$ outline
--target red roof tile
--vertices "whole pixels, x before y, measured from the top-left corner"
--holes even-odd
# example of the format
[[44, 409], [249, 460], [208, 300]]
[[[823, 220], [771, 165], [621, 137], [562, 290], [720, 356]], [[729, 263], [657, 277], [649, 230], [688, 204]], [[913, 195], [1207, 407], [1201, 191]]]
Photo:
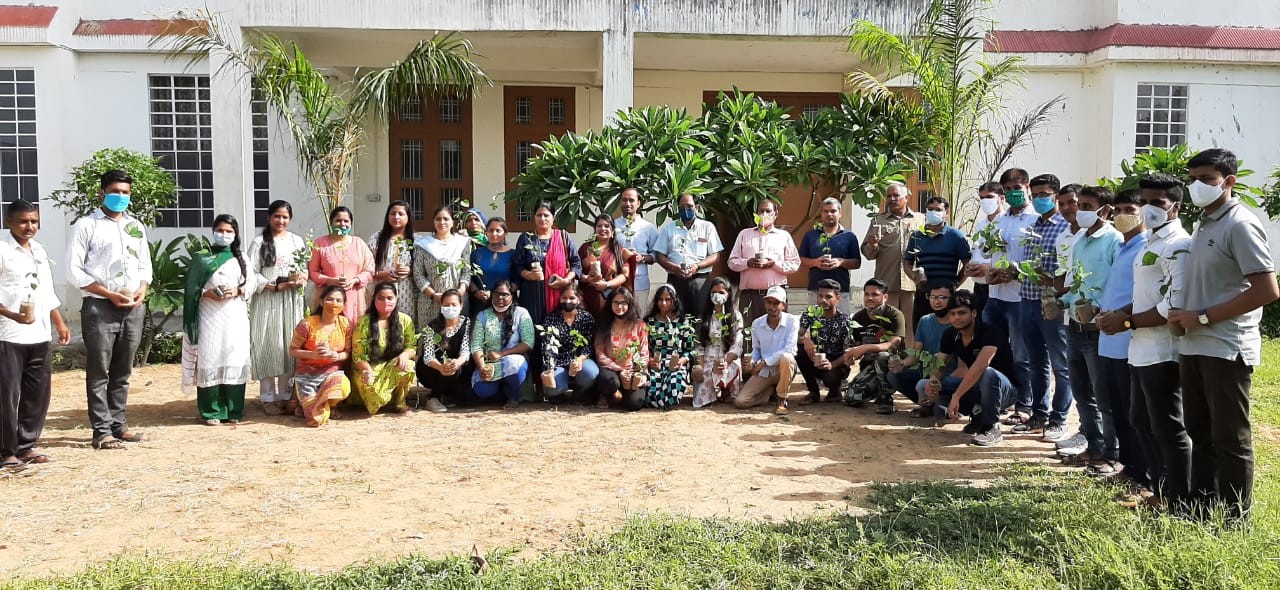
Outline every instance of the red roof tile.
[[173, 20], [161, 19], [141, 20], [133, 19], [87, 20], [81, 19], [72, 34], [82, 36], [108, 36], [123, 35], [150, 36], [163, 34], [167, 31], [174, 33], [185, 31], [194, 26], [205, 26], [204, 21]]
[[23, 6], [0, 6], [0, 26], [9, 27], [47, 28], [51, 22], [58, 9], [54, 6], [37, 6], [33, 5]]
[[1148, 25], [1116, 24], [1101, 29], [1062, 31], [1042, 30], [994, 31], [985, 39], [984, 50], [992, 52], [1025, 53], [1085, 53], [1110, 46], [1181, 47], [1215, 49], [1253, 49], [1280, 50], [1280, 29], [1167, 25]]

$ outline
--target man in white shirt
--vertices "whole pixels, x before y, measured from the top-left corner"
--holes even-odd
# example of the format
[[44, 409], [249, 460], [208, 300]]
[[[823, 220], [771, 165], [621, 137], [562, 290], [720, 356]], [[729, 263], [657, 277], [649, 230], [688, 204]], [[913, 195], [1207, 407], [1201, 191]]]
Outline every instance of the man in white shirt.
[[1022, 299], [1021, 284], [1012, 268], [997, 269], [1003, 259], [1014, 265], [1028, 259], [1029, 250], [1025, 243], [1030, 228], [1039, 217], [1030, 207], [1029, 190], [1029, 175], [1025, 169], [1011, 168], [1002, 173], [1000, 180], [1008, 209], [994, 220], [1002, 244], [984, 244], [992, 263], [983, 267], [990, 287], [990, 297], [985, 306], [981, 319], [984, 324], [1000, 326], [1010, 338], [1014, 361], [1014, 375], [1011, 379], [1018, 389], [1018, 399], [1031, 399], [1031, 365], [1027, 351], [1020, 337], [1019, 307]]
[[635, 251], [637, 256], [636, 273], [634, 280], [634, 294], [638, 311], [641, 317], [645, 317], [648, 312], [650, 282], [648, 266], [655, 263], [654, 248], [657, 241], [657, 227], [652, 223], [644, 219], [640, 214], [641, 199], [636, 188], [628, 188], [623, 190], [620, 196], [621, 215], [615, 219], [615, 235], [622, 247]]
[[992, 262], [983, 244], [971, 237], [977, 236], [1003, 213], [1003, 188], [998, 182], [990, 181], [978, 187], [979, 205], [979, 213], [972, 230], [970, 242], [972, 247], [970, 262], [965, 265], [964, 274], [974, 282], [973, 296], [977, 314], [980, 318], [989, 296], [990, 288], [987, 281], [985, 267], [989, 267]]
[[787, 290], [780, 285], [769, 289], [765, 296], [766, 313], [752, 323], [751, 333], [752, 343], [752, 363], [748, 371], [752, 375], [734, 399], [734, 406], [743, 409], [763, 404], [775, 396], [778, 400], [775, 413], [779, 415], [786, 415], [788, 411], [787, 397], [793, 376], [797, 369], [795, 358], [798, 350], [799, 318], [786, 312]]
[[39, 227], [39, 211], [36, 205], [24, 200], [16, 200], [5, 208], [5, 223], [9, 230], [0, 239], [0, 468], [15, 467], [23, 464], [52, 462], [51, 458], [35, 450], [44, 426], [51, 395], [50, 368], [51, 357], [50, 334], [51, 323], [57, 329], [60, 345], [70, 343], [70, 333], [58, 309], [60, 303], [53, 286], [47, 250], [34, 239]]
[[125, 172], [113, 169], [100, 177], [100, 193], [103, 198], [103, 207], [74, 223], [69, 247], [68, 280], [83, 292], [81, 319], [86, 350], [86, 388], [94, 449], [121, 449], [124, 442], [142, 442], [143, 434], [128, 429], [126, 417], [127, 395], [133, 360], [141, 338], [147, 289], [152, 279], [150, 252], [143, 224], [127, 213], [133, 179]]
[[689, 193], [680, 196], [678, 203], [678, 218], [665, 223], [658, 234], [654, 250], [656, 260], [668, 273], [668, 281], [676, 290], [682, 304], [681, 308], [699, 318], [709, 303], [709, 277], [723, 247], [715, 227], [711, 222], [698, 218], [700, 212], [695, 197]]

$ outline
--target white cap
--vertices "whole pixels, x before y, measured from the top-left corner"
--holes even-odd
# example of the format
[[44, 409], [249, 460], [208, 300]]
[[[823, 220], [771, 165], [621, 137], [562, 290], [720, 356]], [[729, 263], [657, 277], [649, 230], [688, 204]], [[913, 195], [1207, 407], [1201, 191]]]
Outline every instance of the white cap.
[[768, 288], [764, 299], [774, 299], [784, 304], [787, 304], [787, 293], [785, 287], [779, 285]]

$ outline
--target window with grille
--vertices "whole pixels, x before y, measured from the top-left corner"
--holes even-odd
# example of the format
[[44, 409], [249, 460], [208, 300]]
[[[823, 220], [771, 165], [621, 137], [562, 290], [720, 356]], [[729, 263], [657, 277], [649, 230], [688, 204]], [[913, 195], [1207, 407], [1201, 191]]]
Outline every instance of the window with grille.
[[515, 150], [516, 166], [517, 175], [523, 173], [526, 169], [529, 161], [533, 156], [533, 144], [529, 141], [517, 141]]
[[528, 97], [517, 97], [515, 100], [515, 124], [532, 124], [532, 100]]
[[421, 180], [423, 177], [422, 164], [423, 166], [423, 141], [416, 139], [406, 139], [401, 141], [401, 156], [402, 162], [401, 175], [402, 180]]
[[161, 227], [209, 227], [215, 215], [213, 178], [211, 109], [209, 79], [208, 75], [149, 75], [152, 154], [160, 159], [160, 164], [173, 173], [179, 187], [177, 202], [173, 207], [162, 208], [157, 225]]
[[441, 140], [439, 145], [441, 165], [440, 170], [440, 180], [462, 180], [462, 146], [460, 141], [456, 140]]
[[550, 98], [548, 102], [548, 123], [554, 125], [561, 125], [565, 123], [565, 100], [562, 98]]
[[1138, 85], [1135, 137], [1135, 151], [1142, 154], [1152, 147], [1166, 148], [1186, 143], [1187, 133], [1188, 97], [1188, 86], [1184, 85], [1143, 83]]
[[400, 121], [422, 121], [422, 105], [420, 97], [411, 97], [404, 100], [398, 108], [397, 116]]
[[804, 105], [802, 111], [802, 117], [810, 117], [818, 115], [821, 111], [824, 105], [819, 104], [815, 104], [809, 103]]
[[442, 188], [440, 192], [442, 205], [452, 210], [457, 210], [460, 206], [460, 201], [464, 200], [463, 190], [459, 188]]
[[518, 221], [523, 222], [532, 222], [532, 213], [527, 209], [523, 208], [519, 208], [516, 213], [516, 217]]
[[462, 116], [461, 99], [457, 98], [443, 97], [439, 99], [440, 117], [440, 123], [453, 124], [462, 123]]
[[268, 113], [267, 104], [256, 84], [252, 91], [250, 100], [253, 168], [253, 182], [255, 217], [255, 226], [266, 227], [269, 215], [268, 207], [272, 201], [271, 197], [269, 177], [269, 146]]
[[6, 204], [20, 198], [32, 202], [39, 201], [34, 69], [0, 69], [0, 199]]
[[423, 188], [405, 187], [401, 189], [401, 194], [400, 198], [408, 203], [410, 208], [412, 218], [415, 222], [424, 220], [423, 205]]

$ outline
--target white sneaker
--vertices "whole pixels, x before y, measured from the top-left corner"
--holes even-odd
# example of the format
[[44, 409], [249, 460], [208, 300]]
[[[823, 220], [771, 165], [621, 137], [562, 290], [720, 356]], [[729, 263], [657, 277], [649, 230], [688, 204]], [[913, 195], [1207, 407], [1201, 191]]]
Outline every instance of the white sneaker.
[[447, 407], [437, 398], [430, 398], [426, 404], [426, 409], [434, 413], [443, 413], [448, 411]]
[[1049, 423], [1045, 428], [1042, 436], [1045, 441], [1058, 441], [1068, 437], [1066, 426], [1063, 424], [1055, 424]]

